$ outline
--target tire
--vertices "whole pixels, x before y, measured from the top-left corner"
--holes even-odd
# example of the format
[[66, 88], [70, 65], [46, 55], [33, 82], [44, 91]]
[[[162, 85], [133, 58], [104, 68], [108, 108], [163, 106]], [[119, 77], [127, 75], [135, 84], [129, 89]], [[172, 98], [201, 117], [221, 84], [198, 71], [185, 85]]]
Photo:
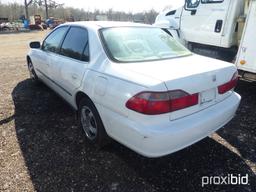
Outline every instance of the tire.
[[86, 137], [86, 141], [90, 144], [94, 146], [99, 149], [103, 147], [108, 144], [110, 140], [105, 130], [104, 126], [97, 110], [92, 101], [86, 98], [84, 98], [80, 100], [78, 110], [78, 124], [80, 128], [84, 131]]
[[8, 27], [6, 26], [1, 29], [4, 31], [8, 31], [12, 30]]
[[29, 59], [28, 64], [28, 70], [30, 75], [30, 79], [35, 83], [39, 83], [39, 80], [34, 68], [34, 67], [31, 61]]

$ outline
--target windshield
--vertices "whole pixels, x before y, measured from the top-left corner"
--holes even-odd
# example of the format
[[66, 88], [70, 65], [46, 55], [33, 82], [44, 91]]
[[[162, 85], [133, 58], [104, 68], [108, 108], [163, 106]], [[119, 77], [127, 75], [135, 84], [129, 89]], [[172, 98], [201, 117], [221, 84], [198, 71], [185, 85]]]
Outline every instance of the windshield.
[[176, 41], [167, 33], [160, 28], [146, 27], [116, 27], [112, 28], [106, 28], [101, 30], [101, 32], [106, 50], [108, 54], [113, 60], [121, 62], [134, 62], [143, 61], [158, 60], [186, 56], [192, 54], [186, 48]]

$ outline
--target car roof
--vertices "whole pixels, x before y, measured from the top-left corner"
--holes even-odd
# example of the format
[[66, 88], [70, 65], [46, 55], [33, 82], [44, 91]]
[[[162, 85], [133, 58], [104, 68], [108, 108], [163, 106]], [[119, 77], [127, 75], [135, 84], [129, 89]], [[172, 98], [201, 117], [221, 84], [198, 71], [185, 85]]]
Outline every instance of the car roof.
[[151, 25], [143, 24], [139, 23], [127, 22], [109, 21], [79, 21], [77, 22], [69, 22], [62, 25], [63, 26], [67, 25], [70, 26], [76, 26], [87, 27], [97, 29], [103, 28], [116, 27], [154, 27]]

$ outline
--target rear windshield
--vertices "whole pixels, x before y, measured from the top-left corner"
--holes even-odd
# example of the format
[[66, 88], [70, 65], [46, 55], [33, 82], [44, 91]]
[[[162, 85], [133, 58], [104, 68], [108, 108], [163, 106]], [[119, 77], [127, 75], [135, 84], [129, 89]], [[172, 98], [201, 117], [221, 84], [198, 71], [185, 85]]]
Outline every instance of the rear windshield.
[[104, 45], [106, 49], [107, 53], [110, 57], [112, 59], [119, 62], [134, 62], [145, 61], [158, 60], [186, 56], [192, 54], [186, 48], [176, 41], [167, 33], [160, 28], [146, 27], [114, 27], [112, 28], [106, 28], [100, 30]]

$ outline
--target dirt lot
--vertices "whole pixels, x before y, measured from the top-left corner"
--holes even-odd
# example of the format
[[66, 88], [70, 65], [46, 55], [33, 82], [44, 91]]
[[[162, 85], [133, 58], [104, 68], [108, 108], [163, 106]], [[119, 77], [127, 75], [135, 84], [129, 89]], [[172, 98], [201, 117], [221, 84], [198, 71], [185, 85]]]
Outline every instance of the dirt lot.
[[[256, 191], [256, 83], [240, 82], [236, 91], [241, 94], [243, 99], [237, 114], [233, 121], [211, 137], [203, 140], [190, 147], [165, 157], [154, 159], [147, 159], [135, 153], [123, 146], [115, 142], [99, 152], [86, 144], [82, 131], [77, 128], [75, 113], [68, 105], [45, 86], [36, 86], [29, 80], [25, 62], [25, 58], [29, 41], [42, 39], [46, 32], [27, 33], [4, 35], [0, 35], [0, 191], [141, 191], [161, 191], [235, 191], [239, 192], [250, 191]], [[243, 175], [249, 174], [249, 185], [215, 185], [201, 186], [201, 180], [203, 176], [228, 176], [228, 174]]]

